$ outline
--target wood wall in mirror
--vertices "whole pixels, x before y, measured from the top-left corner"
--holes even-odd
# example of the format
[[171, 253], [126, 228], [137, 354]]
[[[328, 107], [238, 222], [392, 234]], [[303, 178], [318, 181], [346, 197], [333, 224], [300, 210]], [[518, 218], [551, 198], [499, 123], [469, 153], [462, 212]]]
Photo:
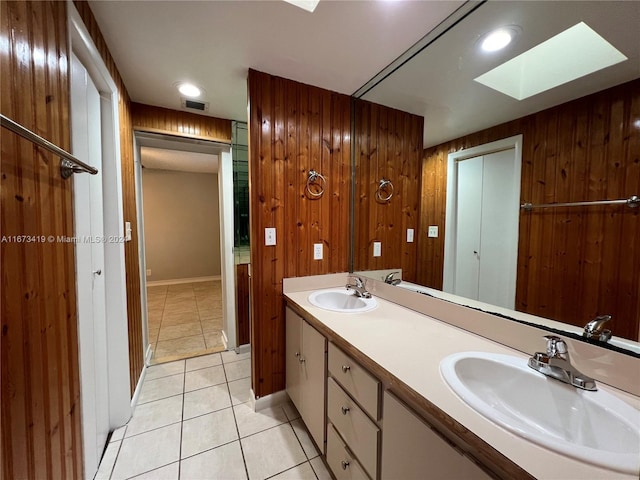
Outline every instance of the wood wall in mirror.
[[[417, 236], [412, 243], [407, 241], [407, 229], [413, 229], [416, 235], [418, 231], [420, 199], [420, 176], [422, 152], [423, 117], [362, 100], [355, 100], [356, 127], [355, 134], [356, 147], [355, 164], [356, 173], [355, 190], [355, 234], [354, 271], [402, 268], [403, 279], [415, 282], [418, 268], [417, 259], [418, 247]], [[381, 179], [391, 180], [393, 187], [377, 194]], [[381, 242], [381, 256], [373, 256], [373, 242]], [[390, 200], [385, 200], [390, 195]]]
[[[640, 79], [426, 149], [422, 165], [421, 208], [417, 283], [442, 289], [444, 254], [447, 157], [449, 153], [519, 134], [523, 135], [521, 199], [533, 203], [570, 202], [627, 198], [640, 192], [640, 130], [637, 123], [640, 118]], [[581, 326], [596, 315], [609, 314], [613, 316], [611, 328], [616, 336], [638, 340], [640, 331], [640, 210], [619, 205], [544, 209], [528, 211], [521, 210], [517, 270], [516, 310]], [[438, 225], [442, 233], [439, 238], [426, 238], [427, 225]]]

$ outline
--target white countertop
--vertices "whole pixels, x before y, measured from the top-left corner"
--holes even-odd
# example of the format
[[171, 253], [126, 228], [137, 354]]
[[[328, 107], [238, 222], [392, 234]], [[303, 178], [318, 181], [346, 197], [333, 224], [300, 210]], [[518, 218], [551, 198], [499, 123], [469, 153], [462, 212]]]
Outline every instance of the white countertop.
[[[527, 358], [524, 354], [484, 338], [378, 297], [378, 308], [369, 312], [354, 314], [330, 312], [314, 306], [308, 302], [309, 291], [284, 293], [287, 297], [336, 334], [441, 410], [536, 478], [565, 480], [574, 479], [586, 480], [597, 479], [638, 479], [637, 475], [627, 475], [592, 466], [545, 449], [514, 435], [481, 416], [465, 404], [447, 385], [441, 376], [439, 368], [440, 361], [450, 354], [468, 351], [492, 352]], [[598, 387], [619, 397], [640, 410], [640, 398], [600, 383]]]

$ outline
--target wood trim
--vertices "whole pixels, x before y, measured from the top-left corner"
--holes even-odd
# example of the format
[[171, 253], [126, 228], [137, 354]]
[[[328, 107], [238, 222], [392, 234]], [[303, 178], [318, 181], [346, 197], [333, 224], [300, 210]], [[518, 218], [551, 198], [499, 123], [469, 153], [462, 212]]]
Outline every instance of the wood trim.
[[[350, 97], [250, 69], [248, 78], [249, 100], [249, 172], [251, 235], [251, 313], [252, 387], [256, 396], [263, 396], [285, 389], [285, 322], [282, 283], [283, 278], [348, 271], [350, 219], [349, 209], [351, 169], [350, 160], [350, 142], [351, 128]], [[327, 177], [327, 186], [321, 199], [313, 199], [304, 193], [307, 175], [312, 168]], [[276, 227], [278, 245], [266, 247], [263, 241], [265, 227]], [[323, 243], [324, 260], [313, 260], [313, 243]]]
[[231, 144], [231, 120], [228, 120], [202, 115], [132, 102], [131, 109], [133, 128], [137, 130], [163, 134], [178, 135], [182, 137], [227, 143]]
[[[1, 129], [1, 202], [0, 221], [3, 240], [0, 248], [2, 260], [1, 341], [2, 398], [1, 405], [2, 431], [2, 477], [7, 478], [83, 478], [75, 266], [73, 244], [53, 241], [49, 237], [73, 236], [72, 181], [60, 178], [58, 157], [5, 129]], [[2, 113], [67, 151], [70, 147], [69, 48], [67, 38], [67, 4], [63, 2], [2, 1], [0, 5], [0, 30], [5, 46], [0, 50], [1, 100]], [[33, 242], [17, 242], [11, 237], [27, 235], [40, 240]]]
[[335, 345], [350, 356], [373, 375], [381, 381], [384, 390], [388, 390], [410, 407], [439, 433], [476, 462], [485, 470], [497, 478], [506, 480], [521, 479], [529, 480], [534, 478], [520, 467], [468, 429], [448, 415], [424, 397], [386, 370], [324, 324], [295, 302], [288, 299], [286, 305]]
[[[635, 80], [525, 117], [477, 132], [425, 150], [422, 174], [422, 196], [418, 261], [422, 267], [418, 273], [418, 283], [441, 290], [444, 253], [447, 154], [518, 134], [523, 134], [521, 201], [544, 203], [626, 198], [640, 191], [640, 130], [633, 124], [640, 116], [640, 80]], [[612, 314], [615, 322], [612, 326], [615, 336], [640, 340], [640, 241], [640, 211], [619, 206], [560, 208], [521, 212], [518, 253], [516, 310], [579, 326], [598, 315]], [[426, 238], [427, 225], [439, 225], [440, 238]], [[624, 259], [620, 261], [620, 252], [624, 252]]]

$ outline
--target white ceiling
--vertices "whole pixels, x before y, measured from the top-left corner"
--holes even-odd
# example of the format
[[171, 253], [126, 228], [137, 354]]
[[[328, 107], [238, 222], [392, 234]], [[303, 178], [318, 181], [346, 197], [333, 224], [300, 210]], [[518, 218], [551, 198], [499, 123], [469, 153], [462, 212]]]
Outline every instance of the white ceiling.
[[[569, 1], [490, 1], [483, 5], [365, 95], [364, 99], [420, 115], [425, 117], [424, 146], [428, 147], [563, 103], [640, 77], [640, 1], [593, 1], [589, 2]], [[628, 60], [520, 101], [473, 81], [476, 77], [582, 21], [586, 23], [625, 55]], [[480, 54], [478, 40], [493, 29], [515, 24], [521, 31], [515, 41], [504, 50], [490, 54]]]
[[385, 1], [321, 0], [314, 13], [310, 13], [283, 1], [106, 1], [90, 0], [89, 3], [133, 101], [181, 110], [180, 97], [173, 85], [177, 82], [190, 81], [207, 91], [199, 100], [211, 103], [207, 115], [242, 121], [247, 119], [246, 77], [250, 68], [347, 94], [351, 94], [459, 7], [463, 1]]
[[218, 172], [219, 159], [218, 155], [166, 149], [141, 146], [140, 149], [142, 166], [146, 168], [153, 169], [215, 174]]

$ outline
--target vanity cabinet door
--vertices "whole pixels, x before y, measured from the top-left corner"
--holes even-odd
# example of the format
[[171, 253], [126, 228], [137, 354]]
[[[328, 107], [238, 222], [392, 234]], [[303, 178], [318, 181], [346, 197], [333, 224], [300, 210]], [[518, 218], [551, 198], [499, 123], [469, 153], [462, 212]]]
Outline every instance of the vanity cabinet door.
[[466, 457], [453, 448], [437, 434], [420, 418], [392, 395], [385, 391], [384, 395], [383, 412], [384, 427], [382, 431], [382, 459], [381, 463], [382, 479], [422, 480], [426, 478], [460, 480], [482, 480], [490, 478], [483, 470]]
[[325, 375], [326, 341], [324, 337], [306, 322], [302, 321], [302, 350], [303, 354], [301, 376], [301, 391], [303, 407], [305, 414], [304, 421], [311, 435], [322, 452], [324, 450], [325, 432]]
[[306, 426], [319, 449], [324, 453], [325, 433], [325, 403], [326, 391], [325, 387], [326, 369], [326, 338], [318, 332], [291, 309], [286, 307], [286, 391], [299, 412]]
[[301, 397], [300, 393], [301, 389], [301, 368], [300, 357], [302, 353], [302, 319], [290, 309], [286, 307], [286, 362], [285, 366], [286, 370], [286, 390], [291, 400], [299, 411], [302, 412]]

